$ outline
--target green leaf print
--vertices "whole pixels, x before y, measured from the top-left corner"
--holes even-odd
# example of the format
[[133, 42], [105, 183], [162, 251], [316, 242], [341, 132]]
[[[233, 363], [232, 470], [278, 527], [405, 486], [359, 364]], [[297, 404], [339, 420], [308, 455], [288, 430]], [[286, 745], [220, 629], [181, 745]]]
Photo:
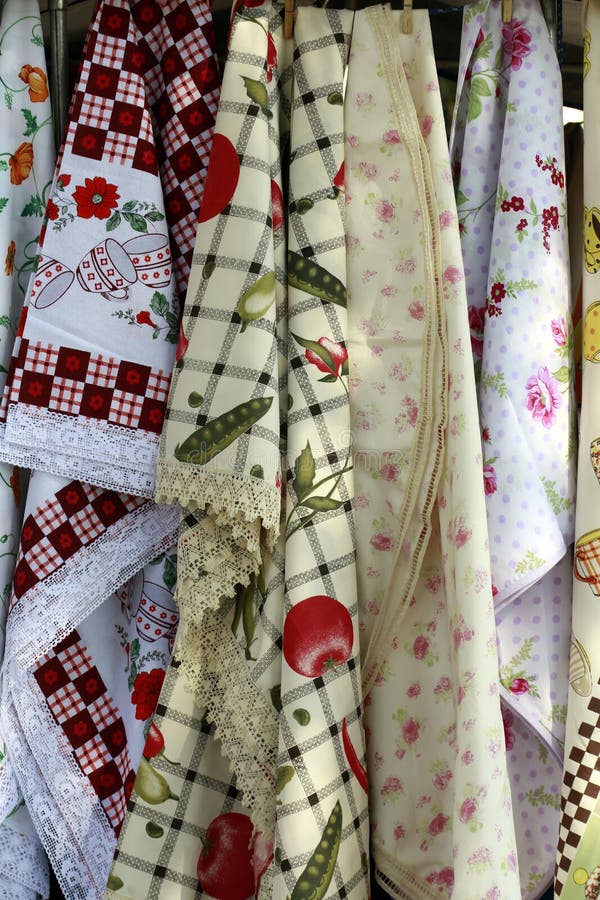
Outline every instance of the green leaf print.
[[128, 222], [133, 230], [143, 233], [147, 232], [148, 228], [147, 223], [145, 218], [139, 214], [123, 212], [122, 214], [124, 219]]
[[120, 225], [121, 221], [121, 214], [116, 210], [110, 217], [107, 221], [106, 226], [106, 231], [111, 231], [115, 229]]
[[480, 77], [473, 77], [471, 81], [471, 92], [479, 96], [487, 97], [491, 96], [491, 91], [486, 78]]
[[23, 137], [34, 136], [39, 129], [37, 118], [27, 109], [22, 109], [21, 111], [25, 119], [26, 129], [23, 133]]
[[8, 203], [8, 198], [6, 197], [0, 197], [0, 213], [4, 210]]
[[480, 116], [483, 110], [483, 106], [479, 97], [475, 92], [470, 92], [467, 117], [468, 122], [471, 122]]
[[488, 373], [482, 374], [481, 383], [485, 390], [495, 390], [503, 400], [508, 397], [508, 389], [505, 382], [504, 374], [500, 372], [501, 373]]
[[295, 476], [292, 485], [298, 500], [301, 500], [309, 494], [314, 482], [316, 471], [314, 459], [309, 441], [301, 452], [297, 458], [294, 465], [294, 470]]
[[44, 206], [39, 195], [32, 195], [30, 199], [23, 209], [21, 215], [25, 217], [33, 216], [40, 217], [44, 215]]
[[573, 502], [571, 499], [563, 497], [556, 491], [556, 481], [552, 481], [542, 475], [541, 480], [544, 487], [547, 498], [551, 505], [554, 513], [556, 515], [571, 508]]
[[484, 39], [479, 46], [474, 49], [471, 60], [471, 65], [474, 65], [475, 60], [487, 58], [492, 48], [492, 35], [490, 32]]
[[516, 564], [514, 570], [515, 574], [524, 574], [529, 571], [532, 571], [543, 566], [545, 562], [543, 558], [536, 556], [530, 549], [523, 559]]
[[249, 99], [258, 105], [263, 113], [268, 119], [272, 118], [273, 114], [268, 108], [268, 95], [266, 87], [262, 82], [245, 76], [241, 76]]
[[559, 810], [560, 808], [560, 793], [553, 794], [547, 793], [542, 786], [540, 786], [534, 790], [527, 791], [525, 795], [530, 803], [533, 807], [546, 806]]

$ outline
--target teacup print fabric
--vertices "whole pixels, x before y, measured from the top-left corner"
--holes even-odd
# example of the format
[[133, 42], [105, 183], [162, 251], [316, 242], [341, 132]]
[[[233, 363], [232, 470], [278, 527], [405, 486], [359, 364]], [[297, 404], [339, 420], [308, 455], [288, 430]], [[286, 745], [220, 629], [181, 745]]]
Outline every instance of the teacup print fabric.
[[[573, 344], [566, 209], [561, 77], [556, 55], [539, 4], [518, 1], [511, 22], [503, 23], [500, 2], [473, 3], [465, 12], [457, 100], [451, 138], [451, 152], [464, 260], [472, 349], [478, 386], [484, 478], [499, 648], [503, 714], [511, 735], [507, 742], [518, 836], [522, 896], [534, 898], [552, 881], [555, 848], [549, 836], [558, 829], [559, 787], [567, 700], [571, 588], [568, 576], [574, 521], [575, 417]], [[527, 751], [515, 746], [523, 737], [523, 723], [532, 731]], [[540, 764], [534, 767], [526, 753], [536, 754]], [[519, 716], [522, 720], [517, 732], [509, 725]]]
[[[354, 553], [346, 308], [343, 173], [343, 77], [352, 22], [351, 13], [300, 8], [292, 42], [283, 42], [280, 6], [239, 12], [233, 27], [217, 125], [214, 165], [231, 142], [242, 162], [236, 186], [226, 191], [226, 209], [200, 224], [184, 323], [184, 351], [172, 390], [157, 489], [177, 489], [185, 506], [179, 550], [182, 625], [155, 722], [167, 748], [181, 746], [186, 774], [156, 758], [143, 761], [115, 857], [106, 897], [193, 897], [199, 889], [207, 895], [276, 897], [321, 895], [363, 898], [368, 895], [368, 825]], [[262, 512], [262, 548], [245, 517], [273, 508], [271, 519]], [[168, 785], [154, 808], [150, 789], [157, 771]], [[252, 382], [256, 393], [239, 406], [260, 359], [264, 359]], [[286, 286], [284, 229], [286, 205], [289, 211]], [[165, 830], [149, 841], [148, 818]], [[199, 671], [194, 697], [182, 688]], [[231, 583], [218, 608], [216, 587]], [[242, 229], [257, 244], [235, 242]], [[268, 552], [269, 527], [280, 536]], [[279, 418], [288, 432], [279, 445]], [[208, 352], [221, 345], [218, 363]], [[224, 339], [215, 339], [217, 325], [225, 331]], [[241, 247], [255, 258], [240, 260]], [[202, 515], [193, 508], [210, 501]], [[274, 403], [252, 404], [265, 396]], [[219, 285], [231, 285], [229, 297]]]
[[[463, 272], [446, 137], [427, 13], [413, 13], [413, 34], [401, 34], [401, 14], [382, 7], [356, 13], [346, 96], [346, 214], [350, 331], [349, 354], [355, 452], [355, 504], [359, 597], [367, 660], [378, 617], [384, 617], [386, 635], [373, 675], [365, 668], [365, 712], [374, 876], [390, 896], [424, 898], [447, 896], [470, 898], [519, 897], [518, 867], [500, 705], [483, 480], [472, 476], [481, 466], [474, 380], [470, 356]], [[418, 491], [411, 532], [398, 513]], [[428, 423], [431, 431], [424, 439], [418, 432]]]
[[[600, 202], [595, 174], [595, 158], [600, 140], [600, 134], [594, 114], [586, 117], [583, 178], [583, 228], [582, 319], [583, 330], [582, 389], [575, 540], [573, 568], [573, 603], [568, 704], [560, 826], [556, 859], [555, 896], [572, 900], [594, 896], [598, 889], [598, 844], [600, 780], [597, 771], [600, 730], [600, 691], [597, 648], [600, 638], [597, 621], [597, 605], [600, 592], [598, 495], [600, 473], [598, 447], [600, 430], [595, 396], [598, 389], [596, 321], [598, 305], [598, 247], [597, 226]], [[598, 100], [600, 64], [600, 8], [596, 1], [587, 5], [584, 23], [584, 111], [593, 110]]]
[[22, 321], [3, 402], [4, 457], [67, 477], [75, 477], [125, 492], [152, 496], [155, 460], [179, 330], [179, 293], [186, 285], [219, 83], [209, 5], [199, 0], [166, 3], [108, 0], [99, 6], [87, 39], [83, 67], [73, 99], [61, 160], [46, 207], [46, 226], [38, 266], [30, 287], [26, 320]]

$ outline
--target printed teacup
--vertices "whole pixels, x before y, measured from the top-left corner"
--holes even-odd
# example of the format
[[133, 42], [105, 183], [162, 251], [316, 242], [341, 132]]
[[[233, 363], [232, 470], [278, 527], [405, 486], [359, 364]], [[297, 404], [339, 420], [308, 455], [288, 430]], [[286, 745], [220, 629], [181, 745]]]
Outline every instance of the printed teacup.
[[136, 628], [139, 636], [145, 640], [152, 642], [171, 634], [172, 630], [176, 628], [178, 621], [178, 613], [175, 607], [172, 595], [164, 586], [144, 580], [143, 590], [136, 616]]
[[589, 584], [592, 591], [596, 596], [600, 596], [600, 529], [596, 529], [581, 536], [577, 541], [575, 547], [574, 572], [576, 578]]
[[32, 277], [30, 293], [30, 302], [37, 308], [47, 308], [59, 300], [67, 291], [73, 282], [75, 277], [74, 272], [62, 263], [45, 255], [40, 255], [37, 269]]
[[130, 239], [124, 244], [124, 248], [128, 254], [140, 280], [144, 284], [151, 287], [165, 287], [170, 284], [172, 271], [170, 250], [167, 236], [160, 234], [143, 234]]
[[76, 271], [79, 283], [87, 292], [100, 293], [109, 299], [122, 300], [127, 298], [128, 287], [137, 280], [137, 273], [129, 256], [121, 244], [112, 238], [108, 238], [87, 252], [79, 264]]
[[591, 443], [590, 448], [590, 459], [592, 467], [599, 482], [600, 482], [600, 437], [596, 437]]

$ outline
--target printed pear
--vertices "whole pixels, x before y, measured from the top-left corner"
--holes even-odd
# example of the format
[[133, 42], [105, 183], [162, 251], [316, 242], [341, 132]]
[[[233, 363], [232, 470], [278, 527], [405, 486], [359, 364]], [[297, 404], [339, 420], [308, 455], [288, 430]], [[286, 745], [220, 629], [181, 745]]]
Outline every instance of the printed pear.
[[155, 768], [150, 765], [146, 759], [142, 756], [137, 774], [135, 784], [135, 789], [140, 798], [144, 801], [150, 804], [155, 805], [162, 803], [169, 799], [179, 800], [179, 798], [173, 794], [167, 781]]

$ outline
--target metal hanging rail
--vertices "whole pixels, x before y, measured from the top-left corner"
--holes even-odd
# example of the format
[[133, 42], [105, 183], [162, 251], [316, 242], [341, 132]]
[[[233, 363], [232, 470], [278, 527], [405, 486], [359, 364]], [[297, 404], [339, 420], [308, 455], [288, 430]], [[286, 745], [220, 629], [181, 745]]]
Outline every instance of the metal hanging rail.
[[53, 105], [54, 131], [55, 144], [58, 150], [62, 141], [67, 118], [67, 113], [70, 99], [69, 94], [68, 38], [67, 31], [67, 0], [49, 0], [48, 9], [50, 32], [50, 74], [51, 94]]

